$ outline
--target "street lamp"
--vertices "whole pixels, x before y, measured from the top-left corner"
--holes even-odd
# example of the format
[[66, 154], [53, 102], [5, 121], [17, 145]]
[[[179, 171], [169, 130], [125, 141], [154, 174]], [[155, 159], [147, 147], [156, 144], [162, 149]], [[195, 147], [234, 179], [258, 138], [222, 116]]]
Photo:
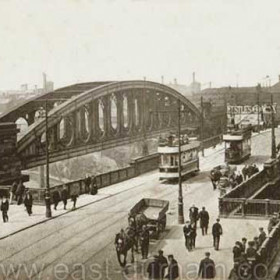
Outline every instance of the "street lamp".
[[271, 92], [271, 124], [272, 128], [271, 133], [271, 142], [272, 140], [271, 147], [271, 158], [274, 159], [276, 158], [276, 148], [275, 131], [275, 123], [274, 116], [273, 99], [273, 95]]
[[178, 151], [179, 155], [178, 166], [178, 177], [179, 175], [178, 182], [178, 222], [179, 224], [183, 224], [184, 222], [184, 210], [183, 203], [182, 184], [181, 165], [181, 102], [179, 98], [178, 103]]

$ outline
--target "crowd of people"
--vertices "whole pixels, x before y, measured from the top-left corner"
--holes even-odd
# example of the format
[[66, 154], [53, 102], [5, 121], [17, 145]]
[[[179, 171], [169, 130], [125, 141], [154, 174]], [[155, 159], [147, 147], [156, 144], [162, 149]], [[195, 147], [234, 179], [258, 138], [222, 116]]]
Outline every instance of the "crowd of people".
[[[234, 266], [230, 273], [229, 278], [231, 280], [247, 279], [251, 279], [252, 275], [260, 277], [261, 271], [256, 269], [257, 265], [261, 260], [258, 251], [266, 239], [267, 235], [261, 226], [259, 229], [259, 236], [255, 236], [253, 240], [247, 242], [247, 238], [243, 237], [241, 241], [236, 241], [232, 251], [233, 253], [233, 258]], [[255, 279], [260, 279], [259, 277]]]

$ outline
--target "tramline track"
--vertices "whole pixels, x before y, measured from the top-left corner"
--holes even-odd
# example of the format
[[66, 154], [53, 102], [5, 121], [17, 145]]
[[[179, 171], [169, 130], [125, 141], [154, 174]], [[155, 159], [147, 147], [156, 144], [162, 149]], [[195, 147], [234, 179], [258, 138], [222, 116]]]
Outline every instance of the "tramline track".
[[[108, 229], [108, 225], [105, 225], [104, 227], [91, 235], [84, 239], [74, 246], [70, 247], [72, 248], [68, 250], [62, 255], [64, 256], [76, 249], [80, 248], [80, 246], [87, 242], [88, 242], [93, 239], [98, 235], [103, 233], [106, 228], [110, 233], [111, 231], [112, 230]], [[110, 227], [115, 226], [113, 225], [121, 224], [121, 222], [127, 215], [130, 208], [134, 203], [135, 202], [131, 203], [129, 207], [122, 207], [127, 209], [125, 210], [127, 211], [122, 211], [126, 213], [120, 217], [118, 217], [116, 221], [110, 224]], [[81, 263], [85, 263], [89, 261], [88, 260], [92, 259], [95, 255], [99, 253], [104, 249], [110, 245], [112, 245], [114, 239], [112, 237], [105, 245], [100, 248], [92, 255], [89, 258]], [[157, 199], [161, 199], [165, 197], [170, 197], [171, 194], [174, 194], [174, 190], [173, 188], [169, 189], [169, 188], [161, 195], [156, 197]], [[47, 264], [46, 265], [45, 263], [44, 270], [46, 269], [60, 260], [60, 256], [51, 262]], [[97, 223], [101, 224], [104, 223], [106, 224], [106, 221], [103, 220]], [[140, 194], [142, 195], [138, 197], [142, 197], [146, 195], [144, 194]], [[32, 276], [33, 279], [37, 274], [33, 275]], [[92, 227], [92, 225], [88, 227], [88, 229]], [[52, 250], [54, 248], [51, 248], [48, 252]], [[117, 211], [120, 213], [122, 212], [121, 211]], [[177, 197], [177, 191], [176, 193], [175, 191], [176, 195]], [[35, 258], [38, 259], [38, 257]], [[76, 237], [71, 237], [74, 238]]]

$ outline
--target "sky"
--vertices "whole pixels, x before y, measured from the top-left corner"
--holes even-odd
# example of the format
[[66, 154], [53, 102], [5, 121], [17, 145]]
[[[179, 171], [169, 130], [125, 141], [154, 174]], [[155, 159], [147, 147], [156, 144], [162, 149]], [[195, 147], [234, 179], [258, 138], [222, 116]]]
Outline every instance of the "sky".
[[189, 84], [192, 79], [192, 72], [196, 72], [197, 79], [204, 87], [211, 81], [214, 87], [233, 85], [250, 86], [265, 82], [265, 77], [269, 75], [273, 83], [277, 82], [280, 71], [280, 0], [274, 0], [74, 0], [0, 0], [0, 89], [16, 89], [26, 82], [31, 86], [42, 86], [42, 72], [46, 72], [49, 79], [54, 81], [56, 88], [79, 82], [111, 80], [145, 79], [160, 82], [163, 75], [166, 84], [176, 78], [179, 84]]

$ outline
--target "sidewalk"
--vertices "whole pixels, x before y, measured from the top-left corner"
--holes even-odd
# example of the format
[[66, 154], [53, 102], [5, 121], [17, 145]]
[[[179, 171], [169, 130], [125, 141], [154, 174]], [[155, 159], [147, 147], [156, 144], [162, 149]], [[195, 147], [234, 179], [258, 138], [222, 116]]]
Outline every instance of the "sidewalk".
[[[0, 217], [0, 240], [21, 231], [42, 223], [46, 222], [51, 219], [64, 215], [72, 211], [73, 202], [69, 198], [67, 205], [67, 210], [63, 210], [63, 204], [64, 203], [60, 202], [57, 210], [54, 210], [52, 204], [52, 218], [46, 218], [45, 214], [46, 210], [46, 207], [42, 205], [33, 205], [32, 212], [34, 213], [29, 217], [23, 204], [19, 205], [11, 204], [8, 213], [9, 218], [9, 222], [3, 224], [2, 217]], [[151, 177], [157, 176], [157, 173], [153, 171], [154, 172], [147, 173], [127, 181], [122, 182], [99, 190], [97, 195], [90, 195], [86, 194], [79, 196], [77, 202], [76, 206], [76, 210], [91, 204], [126, 191], [135, 187], [138, 187], [150, 180]], [[143, 177], [146, 177], [144, 182]]]

